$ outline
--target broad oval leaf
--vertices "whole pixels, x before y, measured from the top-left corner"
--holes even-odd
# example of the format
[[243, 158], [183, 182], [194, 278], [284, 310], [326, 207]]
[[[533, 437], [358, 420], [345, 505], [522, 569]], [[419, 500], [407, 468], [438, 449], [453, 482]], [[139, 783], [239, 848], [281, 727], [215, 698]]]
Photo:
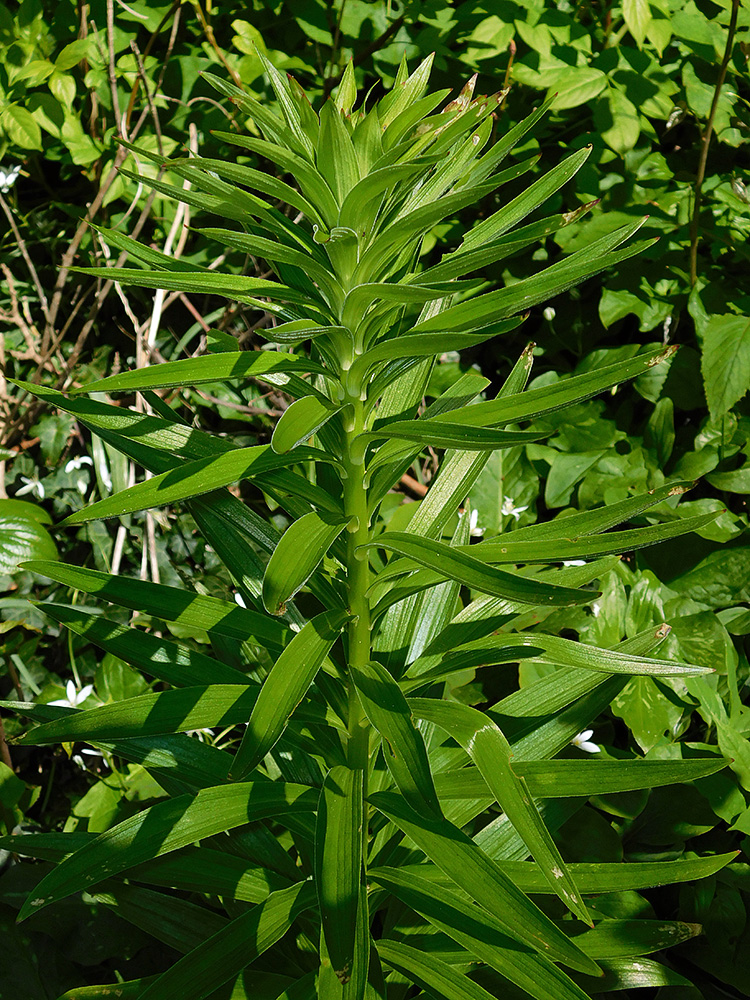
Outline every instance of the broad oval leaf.
[[[53, 539], [41, 522], [42, 518], [34, 513], [34, 505], [14, 500], [0, 500], [0, 575], [9, 575], [15, 572], [20, 564], [30, 559], [56, 560], [58, 556], [56, 545]], [[31, 508], [30, 515], [24, 508]]]

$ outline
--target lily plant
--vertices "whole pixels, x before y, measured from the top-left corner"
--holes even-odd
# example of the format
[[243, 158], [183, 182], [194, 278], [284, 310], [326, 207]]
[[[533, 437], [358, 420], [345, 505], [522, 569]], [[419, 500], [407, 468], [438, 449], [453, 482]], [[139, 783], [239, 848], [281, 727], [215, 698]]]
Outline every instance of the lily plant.
[[[691, 780], [724, 767], [724, 759], [648, 760], [585, 759], [570, 743], [592, 752], [591, 725], [633, 675], [693, 676], [708, 669], [654, 656], [668, 626], [600, 648], [544, 631], [551, 612], [596, 600], [596, 583], [622, 553], [693, 531], [715, 514], [611, 531], [692, 485], [678, 482], [593, 510], [518, 527], [519, 506], [506, 496], [504, 533], [472, 540], [471, 490], [492, 452], [543, 438], [534, 419], [622, 385], [665, 361], [675, 349], [640, 350], [627, 359], [526, 390], [534, 355], [529, 346], [491, 399], [486, 378], [471, 370], [426, 405], [428, 383], [438, 356], [481, 344], [518, 328], [531, 308], [639, 252], [638, 222], [620, 227], [514, 285], [492, 288], [481, 272], [573, 223], [589, 206], [550, 216], [536, 211], [584, 165], [591, 149], [577, 149], [548, 174], [534, 179], [535, 158], [509, 158], [547, 107], [495, 137], [502, 97], [429, 90], [429, 59], [410, 74], [404, 62], [393, 87], [378, 100], [358, 97], [351, 65], [333, 97], [316, 112], [296, 82], [265, 63], [278, 106], [264, 105], [221, 79], [208, 78], [253, 124], [249, 133], [224, 133], [242, 159], [163, 159], [139, 149], [178, 182], [143, 175], [143, 184], [219, 220], [201, 236], [268, 262], [269, 279], [194, 266], [112, 230], [103, 237], [135, 264], [105, 271], [119, 284], [222, 296], [270, 314], [269, 350], [226, 349], [117, 374], [68, 394], [31, 385], [29, 391], [63, 409], [148, 472], [149, 477], [66, 518], [68, 526], [183, 503], [231, 576], [226, 598], [53, 562], [26, 564], [61, 586], [210, 636], [212, 651], [64, 603], [43, 603], [48, 616], [155, 679], [152, 692], [94, 708], [8, 704], [34, 723], [18, 742], [29, 745], [82, 742], [149, 770], [164, 797], [100, 834], [4, 837], [2, 847], [54, 862], [22, 907], [22, 919], [83, 890], [184, 954], [151, 978], [116, 984], [117, 996], [154, 1000], [216, 998], [405, 998], [585, 1000], [589, 986], [615, 988], [639, 972], [639, 986], [683, 981], [665, 966], [641, 956], [689, 938], [697, 927], [671, 920], [617, 921], [593, 914], [586, 896], [696, 878], [718, 871], [730, 855], [671, 862], [574, 864], [562, 857], [554, 833], [590, 796]], [[268, 443], [249, 446], [187, 424], [167, 400], [187, 387], [250, 380], [284, 391], [290, 400]], [[554, 668], [539, 679], [483, 709], [457, 701], [451, 681], [476, 669], [511, 671], [522, 659]], [[392, 523], [394, 489], [427, 447], [443, 455], [422, 501], [406, 503]], [[439, 223], [482, 205], [482, 214], [456, 247], [423, 256], [423, 240]], [[218, 726], [232, 734], [221, 749], [185, 734]], [[268, 496], [288, 517], [284, 532], [255, 508]], [[102, 401], [114, 393], [142, 393], [148, 412]], [[257, 498], [253, 507], [227, 488], [239, 482]], [[525, 175], [533, 177], [510, 199], [502, 189]], [[70, 996], [110, 996], [104, 986], [70, 992]]]

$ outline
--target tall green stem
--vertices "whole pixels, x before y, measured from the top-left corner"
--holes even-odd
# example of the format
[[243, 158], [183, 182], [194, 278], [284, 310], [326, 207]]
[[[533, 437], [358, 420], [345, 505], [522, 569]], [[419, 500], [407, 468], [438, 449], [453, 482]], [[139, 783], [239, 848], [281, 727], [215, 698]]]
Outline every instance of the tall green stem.
[[[344, 511], [351, 519], [347, 541], [347, 581], [349, 608], [353, 616], [348, 633], [350, 667], [362, 666], [370, 660], [370, 611], [367, 593], [369, 585], [369, 564], [366, 552], [357, 552], [357, 547], [367, 542], [369, 534], [367, 493], [364, 483], [364, 466], [361, 461], [361, 452], [353, 447], [354, 439], [364, 431], [364, 408], [361, 399], [353, 395], [348, 398], [350, 416], [346, 430], [345, 450], [343, 460], [346, 476], [344, 484]], [[367, 769], [369, 733], [356, 691], [350, 678], [349, 685], [349, 745], [348, 754], [350, 767]]]

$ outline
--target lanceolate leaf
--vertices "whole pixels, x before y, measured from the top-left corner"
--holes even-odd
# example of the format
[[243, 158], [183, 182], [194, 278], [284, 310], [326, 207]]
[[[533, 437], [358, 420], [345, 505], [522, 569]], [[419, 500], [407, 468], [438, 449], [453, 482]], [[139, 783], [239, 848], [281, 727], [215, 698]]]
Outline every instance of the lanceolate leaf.
[[243, 968], [265, 952], [285, 934], [299, 914], [314, 905], [315, 897], [312, 887], [307, 883], [302, 883], [274, 892], [261, 903], [238, 917], [166, 971], [141, 994], [142, 1000], [172, 1000], [177, 996], [189, 1000], [202, 1000], [224, 983], [238, 974]]
[[480, 561], [444, 543], [428, 538], [416, 538], [410, 534], [399, 532], [387, 532], [368, 543], [368, 547], [380, 547], [400, 554], [419, 564], [438, 571], [445, 578], [452, 579], [485, 593], [529, 604], [551, 605], [555, 606], [586, 603], [595, 595], [591, 592], [583, 593], [566, 588], [553, 586], [484, 566]]
[[78, 393], [130, 391], [200, 385], [204, 383], [250, 378], [263, 379], [264, 375], [290, 372], [323, 374], [325, 370], [315, 362], [282, 352], [260, 351], [227, 352], [180, 360], [133, 370], [99, 380], [78, 389]]
[[521, 431], [507, 431], [482, 428], [468, 428], [460, 424], [452, 424], [446, 421], [415, 420], [417, 421], [399, 421], [384, 425], [377, 430], [361, 436], [356, 440], [380, 438], [413, 441], [423, 447], [453, 448], [465, 451], [492, 451], [538, 440], [547, 434]]
[[524, 781], [512, 767], [513, 754], [509, 744], [499, 727], [484, 714], [468, 706], [443, 701], [431, 700], [432, 709], [425, 707], [426, 698], [420, 701], [420, 717], [436, 724], [459, 742], [474, 762], [500, 805], [544, 872], [554, 890], [573, 913], [585, 922], [592, 923], [580, 893], [538, 811], [532, 802], [530, 792]]
[[416, 813], [396, 794], [378, 791], [367, 799], [402, 830], [451, 880], [497, 919], [506, 934], [552, 959], [581, 970], [587, 969], [596, 974], [589, 959], [585, 959], [565, 935], [561, 934], [535, 906], [467, 836], [446, 820]]
[[114, 655], [152, 676], [176, 686], [185, 686], [211, 683], [247, 685], [247, 677], [238, 670], [204, 654], [137, 628], [129, 628], [99, 615], [93, 615], [62, 605], [43, 603], [38, 606], [45, 614]]
[[297, 633], [278, 659], [263, 684], [232, 766], [230, 777], [237, 780], [255, 769], [281, 735], [291, 715], [306, 693], [326, 655], [339, 635], [349, 617], [348, 613], [332, 611], [320, 614], [309, 622]]
[[[723, 769], [728, 763], [723, 757], [704, 759], [666, 760], [581, 761], [577, 760], [523, 760], [511, 759], [510, 766], [515, 774], [524, 779], [533, 797], [556, 797], [601, 795], [692, 781]], [[487, 794], [489, 787], [478, 768], [465, 767], [455, 770], [439, 772], [435, 779], [438, 795], [441, 799], [481, 797]]]
[[309, 438], [327, 422], [340, 409], [332, 404], [327, 404], [316, 396], [310, 395], [296, 400], [284, 412], [275, 427], [271, 444], [273, 451], [280, 455], [287, 453]]
[[312, 512], [298, 519], [287, 529], [274, 550], [265, 571], [263, 582], [263, 604], [272, 615], [282, 614], [285, 605], [307, 581], [320, 563], [328, 550], [344, 529], [349, 518], [341, 516]]
[[632, 379], [671, 358], [677, 350], [675, 346], [640, 354], [631, 359], [565, 379], [550, 385], [471, 406], [451, 415], [450, 422], [459, 422], [468, 426], [489, 426], [529, 419], [580, 402], [621, 383]]
[[383, 738], [383, 746], [387, 764], [404, 798], [416, 810], [424, 809], [441, 814], [422, 734], [415, 727], [408, 704], [398, 685], [386, 668], [375, 661], [362, 666], [349, 668], [367, 717]]
[[423, 952], [406, 944], [390, 940], [382, 940], [377, 943], [378, 953], [386, 964], [404, 976], [411, 982], [425, 990], [428, 996], [438, 996], [447, 1000], [492, 1000], [492, 994], [460, 972], [433, 955], [427, 955]]
[[[620, 554], [651, 545], [698, 530], [720, 517], [721, 510], [692, 517], [686, 517], [674, 522], [655, 525], [648, 527], [595, 535], [589, 534], [580, 539], [573, 534], [562, 537], [546, 537], [542, 540], [514, 541], [490, 541], [461, 549], [490, 564], [517, 564], [545, 563], [580, 558], [595, 558], [613, 553]], [[557, 530], [562, 532], [562, 523]]]
[[143, 862], [181, 848], [202, 839], [247, 823], [269, 817], [275, 818], [289, 811], [304, 811], [316, 808], [317, 793], [305, 786], [265, 781], [207, 788], [193, 796], [185, 795], [151, 806], [110, 829], [64, 861], [42, 880], [22, 909], [18, 919], [24, 919], [41, 908]]
[[25, 564], [25, 568], [50, 578], [68, 587], [89, 594], [97, 594], [109, 602], [138, 611], [145, 609], [149, 615], [163, 620], [218, 633], [242, 641], [255, 637], [259, 641], [275, 647], [284, 647], [292, 636], [291, 631], [276, 619], [240, 607], [234, 603], [176, 588], [104, 573], [75, 566], [45, 561], [32, 561]]
[[[737, 858], [737, 851], [700, 858], [689, 858], [672, 861], [614, 863], [601, 862], [593, 863], [571, 863], [569, 867], [574, 878], [583, 893], [592, 894], [637, 890], [698, 880], [713, 875]], [[496, 864], [523, 892], [533, 894], [549, 894], [553, 892], [539, 866], [532, 862], [501, 860]], [[438, 867], [421, 864], [402, 866], [401, 872], [421, 875], [440, 885], [452, 888], [453, 880]]]
[[518, 946], [517, 942], [508, 937], [499, 921], [486, 914], [451, 890], [422, 877], [411, 868], [408, 873], [391, 868], [376, 868], [367, 873], [369, 879], [391, 892], [404, 903], [427, 918], [434, 927], [451, 937], [473, 957], [495, 969], [538, 1000], [583, 1000], [586, 996], [566, 975], [544, 956]]
[[268, 444], [232, 450], [228, 453], [186, 464], [174, 470], [161, 474], [84, 508], [67, 517], [62, 523], [67, 525], [81, 523], [100, 518], [106, 518], [170, 504], [209, 492], [240, 480], [260, 478], [266, 473], [303, 461], [333, 461], [326, 454], [315, 449], [300, 449], [290, 456], [277, 455]]
[[39, 745], [49, 743], [119, 739], [137, 736], [158, 735], [241, 723], [248, 718], [258, 695], [258, 685], [233, 685], [217, 684], [201, 687], [188, 687], [143, 695], [70, 715], [35, 728], [16, 741], [21, 744]]
[[514, 529], [513, 542], [560, 538], [565, 539], [575, 538], [604, 531], [636, 516], [656, 504], [670, 497], [682, 495], [696, 484], [688, 481], [677, 481], [625, 500], [589, 511], [585, 511]]
[[324, 935], [328, 952], [335, 974], [341, 983], [346, 983], [352, 976], [352, 969], [362, 868], [363, 818], [363, 771], [337, 765], [330, 770], [324, 782], [319, 804], [315, 840], [315, 858], [316, 882]]
[[[713, 672], [711, 667], [684, 664], [669, 660], [658, 660], [631, 654], [619, 648], [606, 649], [540, 632], [512, 633], [507, 636], [507, 646], [517, 643], [519, 648], [532, 651], [531, 657], [538, 661], [610, 673], [633, 674], [646, 674], [670, 676], [703, 674]], [[477, 653], [485, 647], [485, 640], [463, 648]], [[487, 652], [492, 655], [493, 645], [486, 643]]]

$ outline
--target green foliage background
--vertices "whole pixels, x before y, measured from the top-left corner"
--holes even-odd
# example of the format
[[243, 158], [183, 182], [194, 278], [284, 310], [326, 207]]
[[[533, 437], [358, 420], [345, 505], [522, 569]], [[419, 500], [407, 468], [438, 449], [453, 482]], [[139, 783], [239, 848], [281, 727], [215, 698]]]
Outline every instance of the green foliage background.
[[[273, 96], [256, 50], [299, 79], [318, 108], [353, 58], [358, 88], [391, 84], [404, 54], [413, 63], [434, 51], [433, 86], [457, 89], [475, 72], [481, 94], [510, 85], [495, 126], [501, 135], [547, 97], [558, 96], [515, 159], [539, 158], [509, 189], [515, 194], [574, 150], [592, 144], [587, 163], [546, 206], [563, 213], [597, 201], [580, 221], [486, 272], [490, 281], [512, 284], [617, 226], [649, 215], [641, 233], [661, 239], [646, 252], [533, 311], [522, 328], [489, 345], [443, 357], [427, 393], [433, 399], [475, 366], [498, 388], [529, 338], [536, 342], [535, 387], [632, 357], [641, 345], [681, 344], [671, 365], [611, 394], [543, 418], [549, 438], [494, 454], [472, 492], [477, 529], [488, 535], [537, 523], [572, 507], [587, 510], [678, 480], [700, 480], [685, 501], [665, 500], [652, 511], [661, 521], [723, 511], [691, 536], [627, 555], [601, 578], [602, 597], [593, 613], [567, 608], [546, 618], [544, 630], [606, 647], [666, 621], [673, 625], [666, 657], [712, 666], [718, 673], [697, 683], [641, 677], [631, 681], [601, 718], [593, 737], [614, 756], [638, 752], [657, 759], [688, 757], [712, 746], [733, 760], [729, 771], [667, 789], [597, 798], [560, 827], [559, 842], [567, 860], [650, 860], [745, 849], [750, 827], [750, 725], [747, 713], [750, 553], [746, 532], [750, 469], [748, 254], [749, 9], [741, 4], [713, 119], [698, 217], [697, 274], [690, 276], [691, 226], [701, 157], [732, 18], [732, 3], [637, 0], [621, 4], [308, 2], [242, 5], [50, 4], [27, 0], [0, 8], [0, 170], [20, 164], [21, 174], [2, 196], [2, 351], [5, 376], [65, 388], [147, 360], [177, 360], [227, 336], [249, 348], [262, 341], [258, 311], [209, 296], [168, 296], [157, 312], [151, 293], [117, 287], [69, 270], [69, 266], [111, 262], [95, 228], [79, 223], [86, 204], [96, 225], [129, 233], [162, 249], [168, 241], [194, 266], [213, 264], [216, 245], [192, 231], [181, 246], [176, 203], [146, 194], [125, 170], [117, 134], [164, 158], [188, 146], [205, 157], [238, 155], [215, 132], [244, 127], [246, 118], [200, 78], [204, 70], [233, 81], [264, 103]], [[51, 534], [49, 524], [128, 484], [129, 463], [74, 421], [2, 383], [6, 500], [0, 500], [0, 556], [6, 699], [44, 703], [65, 697], [68, 679], [103, 703], [144, 693], [149, 685], [140, 673], [69, 632], [50, 638], [48, 621], [26, 599], [64, 598], [64, 588], [44, 587], [17, 563], [58, 554], [65, 561], [225, 594], [232, 583], [185, 513], [136, 515]], [[18, 997], [56, 997], [68, 987], [160, 971], [164, 947], [136, 926], [123, 923], [108, 900], [84, 896], [18, 927], [14, 918], [25, 895], [24, 866], [11, 866], [0, 881], [6, 947], [0, 977]], [[158, 799], [162, 791], [142, 768], [113, 757], [72, 760], [63, 750], [10, 748], [16, 773], [4, 765], [0, 795], [5, 832], [34, 829], [100, 832]], [[744, 852], [721, 873], [675, 890], [602, 898], [607, 914], [626, 918], [647, 912], [704, 924], [704, 936], [668, 954], [672, 965], [698, 986], [664, 986], [663, 997], [746, 995], [748, 858]], [[183, 396], [203, 424], [248, 445], [266, 441], [285, 398], [218, 384]], [[422, 248], [425, 264], [439, 259], [438, 244], [458, 245], [475, 209], [437, 228]], [[481, 673], [463, 678], [456, 697], [480, 705], [507, 694]], [[264, 275], [264, 262], [228, 250], [223, 270]], [[435, 466], [426, 457], [414, 465], [405, 489], [418, 497]], [[521, 665], [519, 684], [528, 685], [547, 668]], [[208, 636], [170, 626], [174, 635], [206, 645]], [[231, 737], [216, 731], [204, 737], [219, 745]], [[8, 717], [8, 736], [18, 735], [20, 723]], [[141, 158], [140, 171], [159, 169]], [[208, 223], [194, 212], [192, 227]]]

